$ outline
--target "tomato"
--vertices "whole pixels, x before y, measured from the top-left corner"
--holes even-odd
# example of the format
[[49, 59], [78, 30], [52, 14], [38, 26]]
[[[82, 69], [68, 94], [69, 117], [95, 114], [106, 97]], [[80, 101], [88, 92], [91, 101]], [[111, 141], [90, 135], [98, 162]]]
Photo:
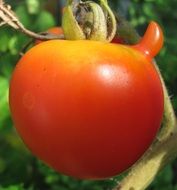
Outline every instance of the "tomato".
[[[63, 31], [61, 27], [53, 27], [47, 30], [48, 34], [49, 33], [58, 35], [63, 34]], [[40, 42], [44, 42], [40, 40], [36, 40], [35, 43], [36, 45], [42, 43]]]
[[9, 99], [12, 118], [16, 128], [25, 143], [33, 153], [46, 163], [56, 170], [64, 174], [78, 178], [93, 179], [102, 179], [114, 176], [127, 169], [139, 159], [148, 148], [156, 135], [161, 123], [163, 112], [163, 92], [161, 82], [153, 64], [150, 59], [161, 49], [163, 39], [160, 27], [152, 21], [144, 37], [137, 46], [130, 46], [92, 41], [79, 41], [53, 40], [42, 43], [29, 50], [21, 59], [14, 70], [10, 84], [10, 95]]
[[61, 27], [52, 27], [54, 28], [50, 28], [48, 31], [49, 33], [56, 34], [56, 35], [59, 34], [63, 34], [63, 31]]

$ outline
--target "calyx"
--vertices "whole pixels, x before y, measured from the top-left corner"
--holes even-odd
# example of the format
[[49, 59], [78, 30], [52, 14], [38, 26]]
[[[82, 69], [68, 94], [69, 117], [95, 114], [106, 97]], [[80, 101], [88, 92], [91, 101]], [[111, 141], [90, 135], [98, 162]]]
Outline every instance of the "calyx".
[[66, 39], [71, 40], [86, 40], [84, 39], [92, 40], [109, 42], [114, 38], [116, 31], [116, 20], [113, 13], [109, 7], [107, 1], [105, 0], [100, 0], [100, 4], [96, 3], [92, 1], [77, 1], [77, 2], [70, 0], [68, 0], [67, 5], [64, 9], [63, 13], [62, 22], [62, 26], [64, 33]]

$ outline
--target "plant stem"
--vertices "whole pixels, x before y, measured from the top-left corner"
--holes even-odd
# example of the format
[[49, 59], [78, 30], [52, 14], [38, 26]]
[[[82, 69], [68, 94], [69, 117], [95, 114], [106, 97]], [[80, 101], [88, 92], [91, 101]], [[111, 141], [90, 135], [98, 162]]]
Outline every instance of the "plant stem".
[[43, 35], [38, 34], [25, 28], [21, 22], [20, 22], [15, 14], [11, 9], [10, 5], [5, 4], [3, 0], [1, 0], [0, 3], [0, 19], [3, 21], [0, 23], [0, 27], [1, 26], [6, 24], [10, 26], [16, 30], [17, 30], [33, 38], [41, 40], [45, 40], [58, 39], [62, 39], [65, 37], [62, 35], [55, 35], [51, 34]]
[[108, 4], [108, 0], [100, 0], [100, 3], [104, 2], [104, 3]]
[[139, 162], [133, 166], [131, 170], [127, 176], [120, 182], [118, 186], [113, 189], [114, 190], [143, 190], [148, 187], [148, 186], [152, 181], [160, 170], [168, 163], [174, 159], [177, 155], [177, 145], [176, 147], [177, 141], [177, 133], [175, 133], [167, 138], [166, 140], [157, 142], [153, 145]]
[[158, 73], [160, 77], [163, 88], [164, 94], [164, 110], [165, 110], [164, 112], [163, 125], [161, 130], [158, 136], [159, 140], [161, 140], [161, 141], [167, 138], [172, 134], [177, 132], [176, 122], [176, 118], [174, 110], [172, 106], [172, 104], [170, 98], [168, 94], [167, 88], [166, 88], [164, 80], [156, 63], [155, 62], [155, 66]]

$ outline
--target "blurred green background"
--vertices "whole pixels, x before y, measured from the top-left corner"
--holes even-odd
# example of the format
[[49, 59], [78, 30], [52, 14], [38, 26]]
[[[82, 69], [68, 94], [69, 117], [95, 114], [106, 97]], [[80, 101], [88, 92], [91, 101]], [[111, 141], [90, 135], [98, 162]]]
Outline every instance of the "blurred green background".
[[[10, 76], [13, 69], [19, 58], [19, 53], [23, 47], [29, 40], [29, 38], [8, 27], [2, 26], [4, 27], [0, 27], [0, 190], [76, 190], [109, 190], [116, 184], [120, 177], [115, 178], [103, 181], [94, 181], [78, 180], [65, 176], [59, 174], [49, 168], [34, 157], [31, 154], [25, 147], [13, 128], [13, 124], [11, 120], [8, 105], [8, 88]], [[177, 110], [177, 40], [176, 36], [177, 30], [177, 0], [128, 0], [110, 0], [110, 2], [115, 11], [118, 11], [129, 20], [134, 27], [138, 30], [140, 34], [143, 34], [147, 25], [151, 20], [155, 20], [159, 22], [163, 29], [165, 34], [165, 45], [157, 59], [158, 64], [161, 70], [170, 93], [175, 110]], [[53, 26], [59, 25], [61, 17], [61, 7], [64, 5], [65, 1], [49, 0], [6, 0], [7, 3], [11, 4], [22, 23], [28, 28], [36, 32], [44, 31]], [[158, 176], [148, 190], [177, 190], [177, 163], [173, 162], [172, 164], [167, 166]]]

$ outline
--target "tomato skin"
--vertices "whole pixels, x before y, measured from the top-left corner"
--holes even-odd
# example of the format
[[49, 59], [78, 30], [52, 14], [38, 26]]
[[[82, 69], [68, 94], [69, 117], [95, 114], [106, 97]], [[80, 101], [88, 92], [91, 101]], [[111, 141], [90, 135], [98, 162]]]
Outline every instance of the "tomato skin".
[[118, 174], [128, 168], [139, 159], [151, 144], [160, 126], [163, 113], [163, 93], [161, 83], [157, 73], [152, 63], [140, 52], [135, 49], [121, 45], [107, 44], [99, 42], [87, 41], [72, 41], [52, 40], [40, 44], [34, 47], [24, 55], [17, 65], [13, 74], [10, 85], [10, 107], [14, 123], [17, 130], [31, 151], [42, 160], [59, 172], [79, 178], [94, 179], [104, 179]]
[[48, 29], [47, 33], [48, 32], [52, 34], [57, 34], [55, 35], [59, 34], [63, 34], [63, 31], [61, 27], [53, 27], [49, 29]]

